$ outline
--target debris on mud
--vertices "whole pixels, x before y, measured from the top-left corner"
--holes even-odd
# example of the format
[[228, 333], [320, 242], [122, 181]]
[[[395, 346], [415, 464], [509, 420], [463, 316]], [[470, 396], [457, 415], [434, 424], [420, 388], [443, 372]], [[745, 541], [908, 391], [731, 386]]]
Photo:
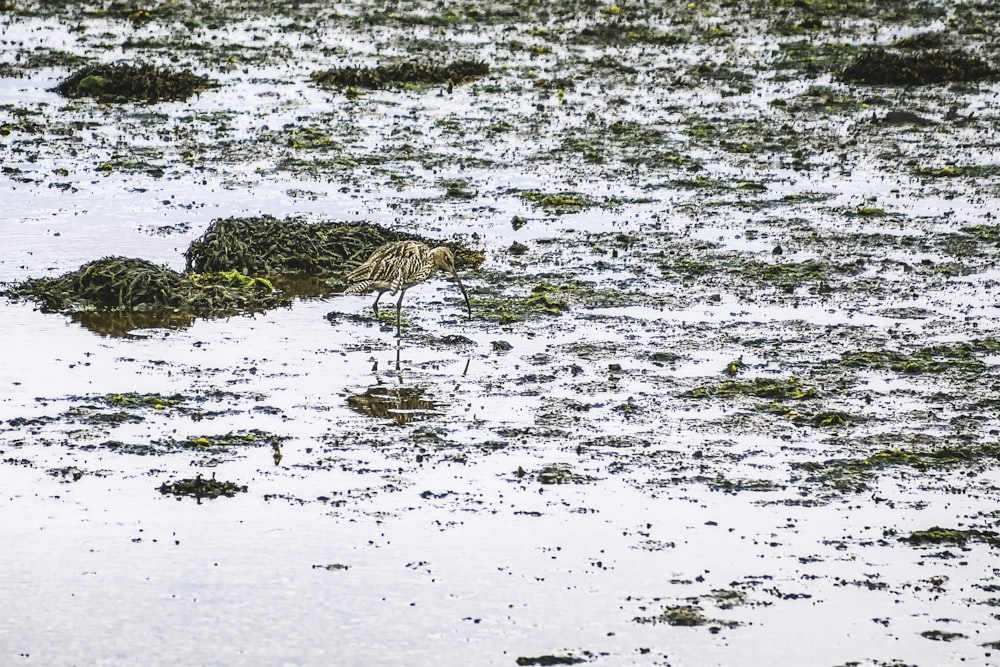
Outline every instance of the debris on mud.
[[213, 475], [212, 479], [205, 479], [199, 474], [197, 477], [179, 480], [175, 482], [165, 482], [156, 489], [163, 495], [173, 495], [178, 497], [187, 496], [196, 498], [200, 502], [203, 498], [213, 499], [222, 496], [233, 497], [238, 493], [247, 493], [247, 486], [234, 483], [217, 481]]
[[55, 91], [68, 98], [94, 97], [103, 102], [142, 102], [155, 103], [161, 101], [183, 100], [210, 88], [219, 86], [207, 77], [199, 76], [187, 70], [176, 72], [143, 63], [136, 65], [125, 63], [92, 65], [80, 69], [55, 87]]
[[690, 40], [690, 36], [685, 34], [662, 33], [651, 29], [647, 26], [640, 24], [625, 25], [616, 22], [596, 25], [585, 27], [570, 38], [570, 42], [578, 44], [613, 45], [632, 44], [653, 44], [661, 46], [669, 46], [685, 43]]
[[276, 292], [268, 280], [251, 278], [234, 271], [197, 275], [185, 275], [142, 259], [118, 257], [107, 257], [84, 264], [80, 269], [58, 277], [27, 280], [7, 290], [7, 296], [35, 300], [43, 312], [75, 313], [82, 311], [140, 312], [147, 313], [162, 311], [203, 315], [218, 315], [267, 309], [284, 303], [286, 299]]
[[430, 239], [367, 223], [309, 223], [299, 219], [279, 219], [266, 215], [260, 217], [219, 219], [212, 222], [201, 237], [193, 241], [185, 253], [188, 270], [198, 272], [234, 270], [253, 275], [304, 274], [342, 276], [361, 263], [378, 247], [387, 242], [412, 239], [422, 241], [432, 246], [445, 245], [455, 253], [457, 268], [482, 263], [483, 255], [459, 244]]
[[985, 61], [957, 50], [938, 50], [901, 53], [888, 51], [881, 48], [873, 48], [862, 53], [840, 73], [839, 80], [846, 82], [874, 85], [922, 85], [949, 82], [968, 82], [994, 78], [997, 74]]
[[358, 87], [374, 89], [411, 84], [462, 84], [487, 75], [490, 67], [482, 61], [461, 60], [445, 65], [434, 65], [413, 61], [390, 65], [371, 67], [344, 67], [315, 72], [311, 76], [312, 80], [319, 84], [341, 87]]

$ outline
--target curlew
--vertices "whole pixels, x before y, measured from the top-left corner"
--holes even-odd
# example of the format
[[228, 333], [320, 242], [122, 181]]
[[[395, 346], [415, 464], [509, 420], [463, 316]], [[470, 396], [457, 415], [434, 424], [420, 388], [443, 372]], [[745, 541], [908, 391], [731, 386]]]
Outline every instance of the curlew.
[[468, 295], [455, 270], [454, 256], [451, 250], [442, 246], [431, 248], [420, 242], [410, 240], [387, 243], [376, 249], [369, 258], [346, 277], [347, 285], [344, 294], [378, 291], [372, 310], [378, 318], [378, 304], [382, 295], [387, 292], [391, 295], [400, 294], [396, 304], [397, 337], [401, 336], [400, 313], [402, 300], [407, 289], [425, 280], [439, 270], [450, 271], [461, 291], [471, 318], [472, 310]]

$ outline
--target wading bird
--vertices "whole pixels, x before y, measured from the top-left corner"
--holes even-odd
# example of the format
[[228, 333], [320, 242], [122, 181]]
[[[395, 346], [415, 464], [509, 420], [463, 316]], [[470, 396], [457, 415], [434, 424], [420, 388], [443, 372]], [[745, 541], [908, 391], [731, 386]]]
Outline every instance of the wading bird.
[[372, 308], [378, 318], [378, 304], [382, 295], [387, 291], [391, 296], [400, 293], [396, 304], [397, 338], [401, 336], [400, 315], [401, 305], [405, 290], [425, 280], [438, 270], [450, 272], [461, 290], [471, 318], [472, 310], [468, 295], [455, 270], [454, 256], [451, 250], [442, 246], [430, 248], [425, 243], [409, 240], [388, 243], [376, 249], [369, 258], [346, 277], [347, 285], [343, 294], [377, 291], [378, 293]]

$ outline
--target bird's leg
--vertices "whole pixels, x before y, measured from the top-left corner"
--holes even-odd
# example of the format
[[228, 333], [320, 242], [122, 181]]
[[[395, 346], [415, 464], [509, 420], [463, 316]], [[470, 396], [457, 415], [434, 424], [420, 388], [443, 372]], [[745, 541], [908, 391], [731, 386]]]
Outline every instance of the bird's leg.
[[397, 338], [401, 338], [401, 305], [405, 291], [405, 289], [400, 290], [400, 295], [396, 305], [397, 315]]
[[377, 294], [376, 299], [372, 306], [372, 309], [377, 320], [379, 315], [378, 304], [383, 292], [379, 291]]

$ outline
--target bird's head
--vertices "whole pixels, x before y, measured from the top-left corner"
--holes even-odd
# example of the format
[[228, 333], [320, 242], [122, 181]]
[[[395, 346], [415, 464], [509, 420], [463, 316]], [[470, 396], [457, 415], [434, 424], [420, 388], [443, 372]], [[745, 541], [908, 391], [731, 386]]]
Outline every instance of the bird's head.
[[434, 248], [430, 251], [434, 267], [437, 269], [449, 272], [454, 278], [464, 298], [470, 317], [472, 316], [472, 312], [471, 303], [467, 293], [456, 271], [455, 266], [454, 253], [448, 248], [443, 246], [439, 246]]
[[455, 261], [453, 252], [448, 248], [443, 246], [439, 246], [431, 249], [431, 255], [434, 267], [439, 270], [442, 270], [451, 273], [455, 273]]

